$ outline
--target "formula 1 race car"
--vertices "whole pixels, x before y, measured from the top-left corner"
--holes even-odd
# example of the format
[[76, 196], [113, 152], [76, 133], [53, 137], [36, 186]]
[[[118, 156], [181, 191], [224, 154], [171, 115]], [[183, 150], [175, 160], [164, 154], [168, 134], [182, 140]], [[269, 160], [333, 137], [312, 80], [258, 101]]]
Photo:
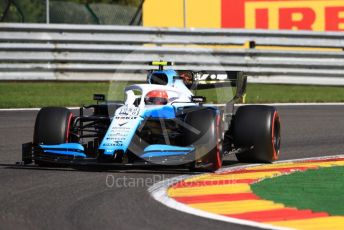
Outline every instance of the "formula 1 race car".
[[[126, 87], [124, 91], [126, 98], [124, 102], [105, 101], [105, 95], [98, 94], [94, 95], [95, 104], [81, 107], [78, 115], [74, 115], [70, 109], [58, 107], [46, 107], [41, 109], [37, 115], [34, 129], [33, 142], [23, 144], [22, 159], [22, 164], [29, 164], [34, 163], [39, 166], [44, 166], [54, 164], [77, 166], [92, 165], [160, 165], [187, 168], [191, 170], [201, 170], [214, 171], [222, 167], [222, 159], [225, 154], [235, 154], [240, 162], [272, 162], [278, 158], [280, 146], [280, 122], [278, 112], [273, 106], [251, 105], [239, 106], [236, 110], [234, 104], [242, 98], [246, 89], [246, 77], [243, 73], [235, 71], [219, 72], [191, 71], [164, 69], [170, 62], [153, 62], [159, 69], [148, 71], [147, 84], [136, 84]], [[237, 90], [231, 99], [224, 104], [206, 104], [206, 97], [194, 95], [193, 91], [201, 89], [214, 89], [230, 85]]]

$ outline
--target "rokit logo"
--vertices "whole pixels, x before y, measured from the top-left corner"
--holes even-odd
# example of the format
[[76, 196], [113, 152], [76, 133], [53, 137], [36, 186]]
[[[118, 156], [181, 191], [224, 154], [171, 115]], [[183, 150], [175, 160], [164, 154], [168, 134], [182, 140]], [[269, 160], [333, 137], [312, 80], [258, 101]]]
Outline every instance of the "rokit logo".
[[267, 29], [305, 30], [324, 31], [339, 31], [344, 30], [344, 0], [234, 0], [222, 0], [222, 27], [227, 28]]
[[198, 72], [200, 73], [195, 73], [195, 81], [202, 81], [219, 80], [223, 80], [227, 79], [227, 74], [223, 73], [225, 74], [217, 73], [204, 73]]

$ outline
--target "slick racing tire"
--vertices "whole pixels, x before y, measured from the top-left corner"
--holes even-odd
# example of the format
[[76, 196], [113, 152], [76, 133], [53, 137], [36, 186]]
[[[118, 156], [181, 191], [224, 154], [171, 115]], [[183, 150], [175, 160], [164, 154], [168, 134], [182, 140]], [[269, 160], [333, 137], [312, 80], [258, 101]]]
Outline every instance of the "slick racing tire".
[[212, 172], [218, 170], [222, 165], [222, 147], [220, 136], [221, 138], [221, 116], [214, 110], [205, 108], [199, 110], [193, 111], [188, 113], [185, 118], [185, 122], [192, 127], [197, 133], [190, 131], [187, 132], [186, 139], [189, 145], [194, 145], [196, 150], [195, 153], [195, 161], [191, 164], [190, 171], [210, 171]]
[[280, 142], [281, 138], [280, 131], [280, 122], [279, 115], [276, 108], [270, 106], [256, 105], [251, 105], [249, 106], [243, 106], [239, 107], [235, 115], [233, 123], [233, 134], [235, 147], [243, 149], [243, 151], [235, 155], [240, 162], [270, 163], [278, 159], [280, 150]]
[[[60, 107], [43, 107], [39, 112], [36, 118], [33, 140], [34, 145], [44, 144], [48, 145], [52, 145], [66, 143], [70, 140], [69, 139], [70, 127], [73, 115], [69, 109]], [[35, 163], [39, 165], [47, 165], [42, 162], [36, 161]]]

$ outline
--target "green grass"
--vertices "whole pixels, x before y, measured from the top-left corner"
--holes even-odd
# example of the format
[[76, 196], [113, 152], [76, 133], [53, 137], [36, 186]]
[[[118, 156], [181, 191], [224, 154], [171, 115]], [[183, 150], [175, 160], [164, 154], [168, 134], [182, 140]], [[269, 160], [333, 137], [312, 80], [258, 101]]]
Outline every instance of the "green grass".
[[292, 207], [296, 207], [300, 209], [309, 209], [320, 212], [321, 211], [327, 212], [332, 215], [344, 215], [344, 185], [343, 181], [344, 175], [344, 169], [343, 165], [338, 167], [323, 168], [316, 170], [309, 170], [305, 172], [299, 172], [288, 175], [278, 177], [264, 180], [251, 186], [253, 192], [262, 198], [285, 204], [287, 206]]
[[[94, 93], [107, 93], [109, 88], [109, 83], [80, 83], [74, 82], [70, 83], [64, 82], [52, 82], [48, 83], [40, 82], [2, 82], [0, 85], [0, 108], [23, 107], [32, 107], [55, 106], [76, 106], [93, 103], [92, 97]], [[123, 88], [124, 84], [120, 83], [120, 87]], [[122, 95], [122, 94], [118, 93], [118, 96]]]
[[293, 102], [344, 102], [344, 87], [318, 86], [287, 85], [279, 85], [257, 84], [249, 84], [247, 90], [247, 99], [246, 97], [248, 103], [273, 103], [278, 102], [282, 103]]
[[[109, 94], [108, 98], [114, 100], [124, 100], [123, 87], [132, 83], [113, 83], [73, 82], [0, 82], [0, 108], [31, 107], [54, 106], [78, 106], [84, 104], [88, 104], [92, 103], [92, 94], [99, 93]], [[288, 102], [344, 102], [344, 87], [304, 86], [280, 85], [253, 84], [248, 84], [246, 103], [265, 103]], [[209, 102], [222, 103], [231, 97], [232, 93], [231, 89], [219, 88], [215, 94], [213, 90], [200, 90], [197, 94], [206, 96]]]

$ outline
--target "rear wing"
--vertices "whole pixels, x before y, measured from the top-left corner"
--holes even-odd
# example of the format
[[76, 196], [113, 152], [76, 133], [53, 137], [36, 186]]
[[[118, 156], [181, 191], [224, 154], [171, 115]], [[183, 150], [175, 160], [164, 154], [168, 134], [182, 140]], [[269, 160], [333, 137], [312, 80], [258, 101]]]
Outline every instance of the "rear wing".
[[184, 80], [184, 84], [190, 89], [194, 90], [203, 89], [209, 89], [223, 87], [236, 87], [236, 94], [234, 99], [238, 99], [242, 97], [246, 92], [247, 80], [247, 76], [243, 72], [237, 71], [178, 71], [178, 75]]

